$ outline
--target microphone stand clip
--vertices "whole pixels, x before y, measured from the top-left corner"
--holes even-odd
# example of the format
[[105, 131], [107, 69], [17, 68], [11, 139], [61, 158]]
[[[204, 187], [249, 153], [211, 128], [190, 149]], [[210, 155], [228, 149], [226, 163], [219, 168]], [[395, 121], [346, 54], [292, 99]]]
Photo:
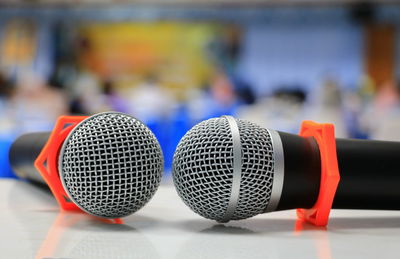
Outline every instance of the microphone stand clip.
[[64, 141], [73, 128], [88, 116], [62, 116], [59, 117], [51, 134], [46, 144], [37, 158], [34, 163], [35, 167], [44, 179], [58, 203], [61, 209], [67, 211], [82, 211], [79, 207], [73, 203], [63, 188], [59, 175], [58, 166], [58, 158], [60, 149]]
[[299, 135], [303, 137], [314, 137], [319, 147], [321, 160], [321, 179], [319, 195], [317, 201], [311, 209], [297, 209], [297, 215], [299, 219], [304, 220], [316, 226], [327, 226], [330, 212], [340, 178], [336, 148], [336, 142], [334, 132], [334, 125], [329, 123], [324, 123], [322, 124], [311, 121], [303, 121], [301, 127]]

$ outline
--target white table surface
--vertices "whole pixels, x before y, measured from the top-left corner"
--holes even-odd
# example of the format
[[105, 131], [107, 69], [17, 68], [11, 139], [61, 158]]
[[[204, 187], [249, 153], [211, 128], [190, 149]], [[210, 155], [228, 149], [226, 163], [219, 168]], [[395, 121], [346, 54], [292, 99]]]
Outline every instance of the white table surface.
[[376, 211], [362, 211], [340, 210], [332, 211], [330, 223], [327, 228], [317, 228], [307, 224], [298, 223], [297, 231], [295, 210], [260, 215], [250, 219], [222, 224], [204, 219], [190, 211], [182, 202], [171, 185], [162, 185], [152, 200], [140, 211], [124, 219], [124, 224], [115, 224], [97, 219], [82, 213], [60, 213], [55, 201], [50, 194], [27, 183], [15, 180], [1, 179], [0, 184], [0, 258], [325, 258], [400, 258], [400, 212]]

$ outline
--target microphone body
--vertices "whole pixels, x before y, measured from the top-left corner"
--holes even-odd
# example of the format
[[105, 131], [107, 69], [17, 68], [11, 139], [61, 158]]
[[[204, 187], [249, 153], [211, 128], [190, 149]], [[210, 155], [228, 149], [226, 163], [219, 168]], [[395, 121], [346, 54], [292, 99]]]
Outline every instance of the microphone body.
[[284, 166], [282, 170], [284, 173], [283, 177], [282, 190], [276, 209], [271, 208], [267, 211], [284, 210], [298, 208], [309, 208], [313, 206], [318, 198], [320, 186], [321, 170], [320, 155], [318, 145], [315, 139], [311, 137], [304, 138], [297, 135], [281, 132], [277, 132], [282, 144]]
[[50, 136], [50, 132], [39, 132], [35, 133], [30, 133], [22, 135], [15, 140], [12, 144], [10, 148], [9, 155], [10, 164], [14, 172], [19, 178], [28, 180], [36, 184], [42, 185], [47, 187], [47, 185], [43, 178], [35, 167], [34, 163], [37, 158], [42, 151]]
[[367, 209], [396, 210], [400, 209], [400, 142], [367, 140], [345, 139], [337, 139], [336, 142], [339, 170], [341, 178], [335, 196], [332, 208], [351, 209]]
[[[388, 141], [345, 139], [336, 139], [336, 146], [339, 169], [341, 179], [335, 194], [332, 208], [341, 209], [399, 210], [400, 210], [400, 143]], [[276, 210], [281, 210], [299, 208], [311, 208], [318, 198], [321, 178], [321, 167], [320, 150], [314, 138], [310, 137], [305, 138], [297, 135], [278, 132], [282, 142], [284, 158], [284, 181], [279, 204]]]

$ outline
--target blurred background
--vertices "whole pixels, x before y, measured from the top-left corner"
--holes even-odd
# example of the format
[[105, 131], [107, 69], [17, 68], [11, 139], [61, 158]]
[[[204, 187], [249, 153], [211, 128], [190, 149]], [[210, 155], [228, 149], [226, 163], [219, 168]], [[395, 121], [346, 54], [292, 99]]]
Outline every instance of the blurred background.
[[[51, 130], [58, 116], [67, 114], [86, 115], [112, 110], [132, 114], [150, 127], [160, 141], [164, 153], [166, 173], [170, 172], [173, 153], [180, 138], [195, 124], [202, 120], [226, 114], [253, 121], [265, 127], [297, 133], [303, 119], [334, 123], [337, 137], [343, 137], [400, 140], [400, 20], [400, 6], [397, 1], [307, 0], [250, 0], [218, 1], [204, 0], [193, 2], [189, 0], [78, 0], [74, 1], [58, 0], [2, 0], [0, 7], [0, 164], [7, 164], [7, 148], [16, 137], [26, 132]], [[4, 176], [12, 176], [11, 171], [3, 172]]]

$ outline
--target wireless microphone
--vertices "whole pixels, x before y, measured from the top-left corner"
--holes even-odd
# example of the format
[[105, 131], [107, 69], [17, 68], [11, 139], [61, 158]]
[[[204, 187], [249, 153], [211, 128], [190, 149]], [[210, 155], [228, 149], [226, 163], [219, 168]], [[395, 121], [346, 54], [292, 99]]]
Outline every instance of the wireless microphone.
[[173, 179], [177, 192], [187, 206], [203, 217], [223, 222], [248, 218], [262, 213], [282, 210], [297, 209], [298, 216], [316, 225], [327, 225], [330, 208], [347, 209], [371, 209], [394, 210], [400, 209], [400, 180], [399, 165], [400, 143], [385, 141], [342, 139], [334, 139], [333, 124], [318, 124], [308, 121], [303, 122], [300, 135], [291, 134], [263, 128], [253, 123], [227, 116], [204, 121], [194, 126], [180, 141], [175, 152], [173, 162]]
[[68, 116], [60, 117], [52, 133], [33, 133], [22, 135], [12, 144], [9, 155], [10, 163], [15, 173], [20, 177], [36, 183], [47, 184], [56, 198], [62, 209], [69, 210], [80, 209], [95, 216], [107, 218], [117, 218], [129, 215], [140, 209], [152, 198], [160, 183], [163, 170], [163, 156], [159, 143], [148, 127], [130, 115], [114, 112], [105, 112], [88, 117]]

